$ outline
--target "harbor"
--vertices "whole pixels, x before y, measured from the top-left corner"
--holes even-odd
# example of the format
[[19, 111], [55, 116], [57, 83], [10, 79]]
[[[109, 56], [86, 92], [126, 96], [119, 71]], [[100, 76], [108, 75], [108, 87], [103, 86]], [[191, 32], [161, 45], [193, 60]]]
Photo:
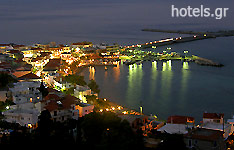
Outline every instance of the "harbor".
[[168, 48], [160, 53], [158, 53], [150, 51], [143, 51], [136, 48], [137, 49], [133, 49], [127, 49], [121, 53], [120, 60], [122, 60], [124, 64], [129, 65], [135, 64], [140, 64], [144, 62], [145, 61], [167, 61], [169, 60], [174, 61], [191, 62], [195, 62], [196, 64], [206, 66], [223, 67], [224, 65], [213, 61], [208, 59], [199, 57], [194, 55], [189, 54], [189, 51], [184, 51], [183, 54], [171, 51], [171, 48]]

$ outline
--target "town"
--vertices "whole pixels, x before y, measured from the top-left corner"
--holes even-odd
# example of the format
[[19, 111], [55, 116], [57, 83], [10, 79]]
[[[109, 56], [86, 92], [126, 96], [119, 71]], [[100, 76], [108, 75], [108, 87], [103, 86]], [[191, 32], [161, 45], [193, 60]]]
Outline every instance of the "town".
[[[127, 149], [128, 145], [133, 148], [150, 149], [170, 149], [177, 146], [181, 149], [205, 149], [207, 150], [234, 149], [234, 121], [233, 117], [225, 121], [224, 114], [215, 112], [203, 112], [203, 116], [201, 121], [197, 120], [191, 116], [180, 116], [172, 114], [166, 120], [162, 120], [154, 115], [144, 114], [141, 107], [139, 111], [130, 109], [115, 103], [108, 99], [99, 97], [100, 89], [95, 80], [85, 81], [84, 76], [79, 75], [84, 67], [102, 66], [108, 72], [107, 66], [115, 67], [123, 63], [127, 65], [139, 65], [145, 61], [180, 61], [185, 62], [189, 61], [194, 62], [200, 65], [207, 65], [220, 67], [224, 65], [190, 54], [187, 50], [182, 54], [172, 51], [170, 47], [160, 53], [140, 50], [141, 44], [130, 46], [121, 46], [116, 43], [110, 45], [102, 43], [100, 44], [94, 44], [91, 42], [84, 41], [70, 44], [57, 44], [53, 42], [46, 44], [18, 45], [13, 43], [7, 44], [0, 44], [0, 112], [0, 144], [23, 143], [29, 141], [33, 143], [44, 143], [57, 142], [74, 144], [78, 144], [96, 149], [102, 148], [107, 149], [113, 145], [120, 149]], [[167, 42], [167, 39], [161, 42]]]

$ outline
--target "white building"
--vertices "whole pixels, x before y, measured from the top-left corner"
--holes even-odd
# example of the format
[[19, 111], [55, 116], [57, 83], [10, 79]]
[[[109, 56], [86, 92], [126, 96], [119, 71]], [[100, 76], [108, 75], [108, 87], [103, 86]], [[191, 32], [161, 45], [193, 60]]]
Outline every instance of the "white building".
[[223, 120], [224, 114], [210, 113], [205, 113], [207, 112], [203, 113], [203, 123], [212, 123], [210, 122], [214, 123], [218, 123], [223, 124]]
[[76, 85], [76, 88], [74, 90], [74, 96], [78, 98], [83, 102], [81, 103], [87, 103], [87, 101], [85, 95], [91, 95], [92, 93], [91, 89], [87, 86], [84, 86]]
[[224, 114], [210, 113], [203, 113], [203, 122], [201, 126], [202, 128], [211, 129], [215, 130], [224, 131], [224, 138], [226, 138], [232, 133], [231, 126], [232, 128], [231, 124], [228, 124], [224, 123]]
[[188, 133], [188, 130], [192, 129], [194, 127], [194, 123], [195, 121], [193, 117], [185, 116], [170, 116], [167, 121], [166, 125], [165, 125], [159, 129], [157, 130], [165, 133], [174, 134], [184, 134]]
[[22, 126], [30, 127], [31, 128], [32, 126], [36, 126], [40, 112], [38, 111], [33, 103], [27, 103], [23, 104], [12, 106], [16, 108], [12, 109], [11, 109], [4, 112], [3, 113], [5, 117], [5, 120], [8, 122], [14, 123], [18, 123]]
[[234, 115], [232, 119], [228, 119], [227, 122], [227, 123], [231, 125], [231, 133], [233, 133], [234, 129]]
[[34, 127], [36, 126], [41, 109], [38, 104], [42, 99], [42, 95], [38, 89], [39, 88], [41, 83], [39, 82], [20, 82], [16, 83], [13, 83], [14, 87], [9, 89], [12, 95], [13, 102], [17, 105], [12, 105], [9, 110], [8, 110], [3, 113], [7, 122], [15, 123], [19, 123], [21, 126]]
[[42, 100], [42, 95], [39, 90], [38, 88], [39, 88], [41, 83], [36, 81], [34, 82], [18, 82], [13, 84], [14, 86], [14, 87], [9, 89], [10, 93], [11, 91], [13, 102], [16, 104], [20, 104], [28, 102], [38, 102]]
[[159, 129], [157, 130], [163, 133], [176, 134], [184, 134], [188, 133], [188, 129], [194, 127], [190, 125], [180, 124], [172, 124], [168, 123]]

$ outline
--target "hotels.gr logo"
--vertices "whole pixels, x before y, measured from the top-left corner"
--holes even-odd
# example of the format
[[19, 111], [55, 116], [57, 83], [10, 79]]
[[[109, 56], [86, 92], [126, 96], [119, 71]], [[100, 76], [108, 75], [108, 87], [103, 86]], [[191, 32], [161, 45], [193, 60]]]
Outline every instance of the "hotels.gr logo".
[[174, 17], [212, 17], [216, 19], [221, 19], [225, 17], [227, 17], [227, 10], [228, 12], [229, 8], [217, 8], [213, 11], [212, 12], [211, 8], [207, 8], [202, 5], [201, 4], [200, 8], [193, 8], [190, 6], [189, 6], [186, 8], [176, 8], [175, 5], [172, 5], [171, 8], [171, 16]]

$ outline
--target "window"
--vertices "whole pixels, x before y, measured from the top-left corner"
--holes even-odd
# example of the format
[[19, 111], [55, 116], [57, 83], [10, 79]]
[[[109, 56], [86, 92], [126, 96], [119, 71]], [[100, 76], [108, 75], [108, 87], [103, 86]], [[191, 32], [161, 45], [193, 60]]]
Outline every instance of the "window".
[[192, 147], [192, 140], [190, 138], [188, 142], [189, 147]]
[[217, 143], [218, 142], [214, 141], [213, 146], [216, 147], [217, 147]]
[[198, 145], [196, 144], [198, 143], [196, 139], [194, 142], [194, 145]]
[[54, 116], [57, 116], [57, 111], [54, 111]]

